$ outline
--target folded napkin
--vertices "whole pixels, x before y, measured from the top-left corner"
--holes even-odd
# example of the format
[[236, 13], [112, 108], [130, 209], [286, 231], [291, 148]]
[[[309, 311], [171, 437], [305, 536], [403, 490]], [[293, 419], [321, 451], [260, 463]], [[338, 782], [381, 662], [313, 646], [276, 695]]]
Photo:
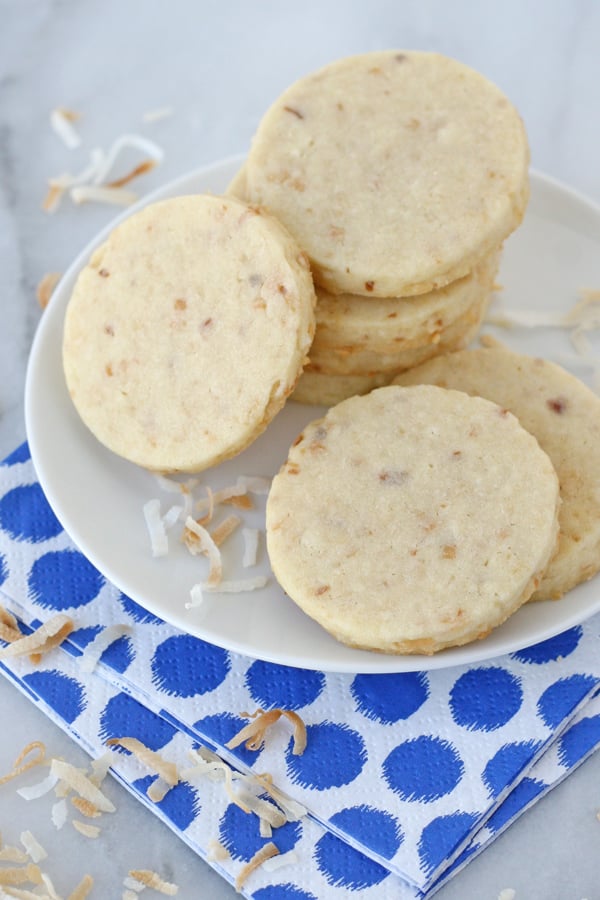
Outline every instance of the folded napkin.
[[[92, 754], [99, 755], [109, 737], [135, 736], [182, 768], [191, 766], [186, 753], [199, 744], [210, 747], [241, 772], [271, 772], [275, 786], [308, 809], [308, 816], [274, 830], [272, 839], [282, 853], [294, 849], [299, 861], [274, 872], [255, 871], [244, 890], [249, 897], [325, 898], [343, 896], [414, 898], [431, 892], [485, 846], [523, 810], [565, 776], [600, 743], [600, 700], [592, 700], [600, 683], [600, 616], [534, 647], [485, 663], [429, 672], [351, 676], [296, 669], [242, 657], [186, 635], [142, 609], [106, 581], [76, 549], [49, 509], [24, 444], [0, 466], [0, 594], [27, 631], [57, 612], [68, 612], [77, 629], [36, 668], [25, 659], [4, 660], [1, 668]], [[257, 817], [230, 803], [222, 784], [181, 782], [159, 803], [151, 803], [145, 792], [152, 777], [135, 758], [119, 753], [114, 774], [205, 859], [215, 837], [229, 850], [230, 859], [210, 862], [230, 881], [268, 838], [261, 837]], [[292, 738], [283, 719], [271, 732], [262, 750], [228, 749], [224, 745], [247, 721], [240, 713], [258, 708], [295, 710], [307, 725], [308, 745], [303, 754], [294, 755]], [[80, 659], [87, 645], [105, 628], [126, 625], [128, 630], [111, 643], [92, 672], [85, 672]]]

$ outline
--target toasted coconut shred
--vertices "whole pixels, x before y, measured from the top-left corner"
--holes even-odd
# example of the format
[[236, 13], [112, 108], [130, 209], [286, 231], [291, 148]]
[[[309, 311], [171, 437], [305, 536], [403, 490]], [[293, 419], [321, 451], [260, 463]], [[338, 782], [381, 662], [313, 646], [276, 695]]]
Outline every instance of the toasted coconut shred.
[[91, 825], [79, 820], [73, 819], [71, 822], [73, 827], [81, 834], [91, 839], [98, 839], [101, 829], [97, 826]]
[[88, 874], [86, 874], [74, 890], [68, 896], [67, 900], [86, 900], [93, 887], [94, 881], [92, 877]]
[[48, 855], [46, 851], [29, 830], [21, 832], [20, 839], [29, 858], [35, 863], [39, 862], [48, 857]]
[[168, 882], [162, 879], [159, 874], [151, 870], [130, 870], [128, 875], [143, 885], [159, 892], [165, 895], [174, 896], [178, 893], [179, 888], [176, 884]]
[[269, 842], [260, 849], [241, 870], [235, 880], [235, 889], [239, 892], [251, 874], [263, 864], [267, 860], [279, 854], [279, 850], [273, 842]]
[[88, 644], [83, 652], [80, 663], [81, 670], [85, 672], [92, 672], [103, 654], [112, 644], [123, 636], [131, 634], [132, 629], [128, 624], [115, 624], [107, 626]]
[[222, 557], [217, 545], [207, 530], [189, 515], [185, 522], [185, 527], [183, 539], [186, 545], [192, 554], [201, 553], [208, 555], [210, 566], [207, 586], [216, 586], [221, 582], [222, 574]]
[[72, 805], [83, 815], [88, 818], [95, 818], [101, 816], [100, 810], [91, 802], [81, 797], [73, 796], [71, 800]]
[[240, 730], [225, 746], [229, 749], [233, 749], [244, 742], [246, 749], [254, 751], [260, 750], [264, 744], [267, 730], [283, 716], [289, 720], [294, 726], [293, 755], [300, 755], [305, 751], [307, 740], [306, 726], [300, 716], [293, 711], [277, 708], [266, 712], [260, 708], [253, 713], [242, 712], [241, 717], [255, 719]]
[[118, 745], [134, 754], [140, 762], [148, 767], [159, 776], [159, 782], [151, 785], [146, 793], [153, 802], [160, 802], [169, 790], [179, 782], [179, 775], [175, 764], [166, 760], [158, 753], [151, 750], [136, 738], [122, 737], [124, 738], [114, 738], [107, 741], [107, 745], [112, 746]]
[[210, 536], [217, 547], [220, 547], [225, 541], [238, 527], [242, 521], [238, 516], [230, 515], [210, 532]]
[[41, 309], [44, 310], [49, 302], [56, 286], [61, 277], [61, 273], [55, 272], [47, 272], [42, 278], [38, 284], [36, 290], [36, 296]]
[[81, 145], [81, 138], [72, 124], [79, 119], [80, 115], [73, 111], [60, 107], [53, 110], [50, 115], [50, 123], [52, 128], [61, 139], [68, 149], [75, 149]]
[[83, 771], [68, 763], [63, 760], [53, 758], [51, 762], [51, 774], [55, 776], [76, 792], [79, 796], [93, 804], [102, 812], [115, 812], [115, 805], [96, 787]]
[[0, 862], [28, 863], [29, 859], [26, 853], [18, 847], [8, 846], [0, 848]]
[[[8, 773], [0, 778], [0, 785], [4, 784], [34, 767], [45, 762], [46, 750], [44, 743], [40, 741], [32, 741], [21, 752], [13, 765], [13, 769]], [[37, 755], [25, 762], [27, 758], [33, 751], [37, 751]]]
[[[165, 153], [156, 143], [138, 134], [125, 134], [115, 140], [106, 152], [99, 148], [95, 148], [91, 151], [89, 164], [80, 172], [76, 174], [66, 173], [50, 178], [48, 184], [48, 192], [41, 207], [48, 212], [55, 212], [67, 191], [73, 203], [94, 202], [108, 203], [115, 205], [129, 205], [136, 200], [138, 195], [123, 186], [149, 171], [162, 162]], [[144, 158], [127, 173], [118, 177], [110, 177], [119, 157], [124, 150], [135, 150], [143, 154]], [[53, 121], [53, 127], [60, 130], [64, 138], [69, 131], [76, 135], [71, 124], [63, 116], [55, 115]]]
[[30, 634], [25, 636], [21, 635], [19, 639], [11, 643], [7, 647], [0, 649], [0, 659], [10, 658], [28, 654], [35, 657], [35, 661], [39, 662], [41, 656], [60, 644], [74, 628], [74, 623], [71, 618], [63, 614], [57, 614], [50, 619]]

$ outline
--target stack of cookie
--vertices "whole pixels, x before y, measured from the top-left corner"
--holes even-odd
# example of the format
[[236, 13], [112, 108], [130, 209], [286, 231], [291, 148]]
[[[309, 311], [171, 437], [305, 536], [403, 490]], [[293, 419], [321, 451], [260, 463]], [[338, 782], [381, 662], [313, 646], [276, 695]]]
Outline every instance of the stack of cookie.
[[299, 401], [332, 403], [389, 382], [395, 375], [440, 353], [464, 347], [475, 334], [484, 314], [498, 264], [502, 243], [522, 221], [528, 198], [528, 146], [524, 127], [516, 110], [497, 87], [465, 65], [435, 53], [383, 51], [342, 59], [296, 82], [271, 106], [258, 127], [246, 164], [229, 191], [277, 216], [309, 256], [317, 293], [316, 332], [308, 363], [293, 396]]

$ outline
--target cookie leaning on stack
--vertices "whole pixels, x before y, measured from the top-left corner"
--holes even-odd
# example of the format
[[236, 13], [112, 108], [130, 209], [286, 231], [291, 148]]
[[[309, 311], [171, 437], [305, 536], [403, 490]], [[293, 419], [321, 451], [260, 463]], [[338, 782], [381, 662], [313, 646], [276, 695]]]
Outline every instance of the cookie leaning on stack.
[[[387, 371], [392, 375], [441, 351], [460, 348], [474, 335], [483, 314], [494, 276], [481, 276], [481, 266], [498, 256], [503, 241], [521, 223], [528, 197], [528, 145], [521, 118], [500, 90], [471, 68], [435, 53], [386, 51], [345, 58], [299, 80], [280, 96], [260, 122], [244, 168], [229, 190], [278, 216], [308, 254], [319, 294], [316, 337], [307, 373], [311, 373], [311, 393], [318, 389], [318, 375], [325, 375], [329, 392], [332, 377], [351, 375], [365, 378]], [[427, 317], [414, 310], [412, 352], [404, 356], [402, 322], [392, 325], [399, 301], [405, 304], [455, 282], [456, 308], [450, 302], [440, 325], [432, 331]], [[330, 326], [338, 294], [342, 319], [367, 325], [359, 342], [336, 336]], [[471, 292], [471, 316], [460, 313], [461, 279], [472, 277], [479, 290]], [[391, 349], [382, 349], [377, 337], [378, 320], [389, 315]], [[380, 307], [389, 302], [389, 313], [378, 311], [369, 324], [366, 299], [380, 299]], [[302, 399], [302, 380], [295, 398]]]
[[97, 438], [112, 451], [141, 466], [160, 471], [199, 471], [239, 453], [261, 433], [284, 404], [303, 367], [314, 332], [314, 289], [306, 257], [282, 225], [275, 219], [233, 199], [199, 195], [172, 199], [147, 206], [114, 229], [80, 274], [67, 309], [63, 345], [63, 364], [68, 388], [79, 415]]
[[398, 377], [396, 383], [403, 385], [432, 384], [461, 391], [493, 401], [510, 410], [536, 439], [552, 461], [558, 476], [562, 502], [559, 514], [559, 539], [558, 548], [533, 596], [532, 600], [557, 599], [581, 582], [590, 578], [600, 570], [600, 398], [575, 377], [551, 362], [521, 355], [499, 347], [458, 352], [437, 358]]

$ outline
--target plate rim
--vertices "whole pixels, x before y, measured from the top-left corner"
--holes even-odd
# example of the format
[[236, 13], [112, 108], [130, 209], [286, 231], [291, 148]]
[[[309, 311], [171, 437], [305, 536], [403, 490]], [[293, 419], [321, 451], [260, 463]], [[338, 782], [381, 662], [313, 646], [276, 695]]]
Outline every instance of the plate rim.
[[[80, 249], [58, 283], [49, 305], [37, 326], [29, 353], [26, 373], [24, 402], [26, 432], [33, 464], [37, 477], [52, 508], [72, 541], [108, 582], [123, 590], [112, 574], [108, 575], [102, 562], [98, 564], [96, 553], [87, 546], [85, 552], [71, 532], [79, 533], [70, 521], [68, 529], [62, 515], [62, 505], [51, 486], [52, 478], [47, 479], [42, 446], [35, 436], [37, 432], [33, 417], [37, 362], [51, 323], [68, 301], [63, 295], [65, 286], [83, 266], [93, 249], [103, 241], [117, 225], [139, 210], [165, 196], [172, 196], [189, 184], [234, 166], [239, 167], [245, 158], [243, 154], [234, 154], [205, 166], [200, 166], [163, 184], [114, 217]], [[188, 627], [176, 616], [169, 616], [169, 610], [150, 601], [143, 600], [136, 594], [133, 599], [145, 609], [158, 616], [173, 627], [235, 653], [277, 664], [340, 673], [371, 673], [376, 674], [434, 670], [478, 663], [517, 651], [531, 645], [530, 641], [519, 644], [509, 641], [510, 646], [498, 649], [484, 640], [450, 648], [432, 656], [385, 654], [342, 646], [347, 661], [333, 660], [330, 664], [320, 659], [317, 667], [314, 660], [292, 658], [275, 651], [270, 654], [252, 644], [225, 638], [219, 643], [213, 636], [207, 637], [191, 620]], [[576, 189], [551, 176], [532, 168], [530, 174], [532, 188], [547, 189], [584, 207], [600, 221], [600, 205]], [[595, 605], [583, 615], [574, 609], [563, 616], [559, 627], [548, 627], [533, 643], [544, 641], [581, 623], [600, 611], [600, 590]]]

